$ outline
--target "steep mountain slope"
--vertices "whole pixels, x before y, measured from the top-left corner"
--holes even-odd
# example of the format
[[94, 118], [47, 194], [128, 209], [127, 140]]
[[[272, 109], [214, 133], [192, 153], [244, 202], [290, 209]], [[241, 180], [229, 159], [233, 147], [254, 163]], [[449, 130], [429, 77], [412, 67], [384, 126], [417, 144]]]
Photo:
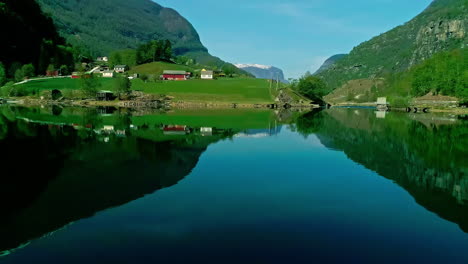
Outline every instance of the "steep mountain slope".
[[427, 59], [437, 52], [466, 47], [467, 42], [468, 14], [468, 0], [434, 0], [428, 8], [415, 18], [401, 26], [361, 44], [352, 50], [350, 54], [338, 61], [334, 67], [317, 74], [328, 83], [330, 91], [339, 87], [348, 81], [357, 79], [387, 77], [392, 74], [405, 71]]
[[0, 0], [0, 22], [2, 26], [2, 41], [0, 41], [0, 61], [7, 67], [10, 78], [21, 64], [27, 64], [32, 63], [36, 68], [37, 72], [43, 73], [52, 60], [59, 66], [62, 64], [73, 64], [73, 58], [65, 46], [57, 47], [66, 43], [59, 35], [51, 19], [43, 14], [38, 4], [33, 0], [25, 0], [21, 1], [13, 0]]
[[221, 60], [209, 54], [207, 48], [201, 43], [199, 35], [191, 24], [175, 10], [169, 8], [165, 8], [150, 0], [37, 0], [45, 12], [51, 14], [60, 33], [71, 44], [88, 48], [94, 56], [109, 55], [111, 51], [123, 49], [133, 49], [142, 43], [157, 39], [169, 39], [173, 44], [173, 52], [177, 55], [185, 55], [195, 59], [202, 64], [220, 67], [226, 63]]
[[338, 55], [334, 55], [327, 59], [323, 64], [314, 74], [318, 74], [324, 71], [329, 69], [334, 65], [341, 59], [345, 57], [348, 54], [336, 54]]
[[276, 67], [257, 64], [235, 64], [236, 67], [245, 71], [253, 75], [257, 78], [264, 79], [279, 79], [279, 81], [283, 82], [287, 82], [285, 79], [284, 74], [282, 70]]

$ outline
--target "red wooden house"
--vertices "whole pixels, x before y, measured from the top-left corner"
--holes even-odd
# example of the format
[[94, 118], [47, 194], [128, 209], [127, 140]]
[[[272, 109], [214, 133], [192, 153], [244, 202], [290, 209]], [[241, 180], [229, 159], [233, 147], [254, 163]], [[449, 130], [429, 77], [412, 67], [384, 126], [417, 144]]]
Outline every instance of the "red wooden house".
[[190, 73], [189, 73], [185, 71], [175, 71], [167, 70], [165, 71], [164, 71], [162, 76], [160, 77], [164, 80], [186, 80], [190, 78]]

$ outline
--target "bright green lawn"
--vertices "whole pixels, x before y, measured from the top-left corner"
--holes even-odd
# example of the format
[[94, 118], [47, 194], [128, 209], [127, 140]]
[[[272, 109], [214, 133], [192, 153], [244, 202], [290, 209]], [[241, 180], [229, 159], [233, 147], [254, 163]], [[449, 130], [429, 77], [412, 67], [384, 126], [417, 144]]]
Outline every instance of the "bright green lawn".
[[[79, 89], [81, 85], [81, 79], [61, 78], [53, 78], [55, 79], [33, 80], [28, 82], [20, 85], [20, 86], [29, 90], [39, 90], [37, 91], [46, 90], [54, 90], [52, 89], [65, 90], [69, 89], [71, 90], [75, 90]], [[101, 85], [99, 88], [101, 90], [113, 90], [114, 80], [109, 78], [98, 78]]]
[[[132, 89], [142, 91], [146, 93], [169, 95], [175, 97], [175, 101], [200, 102], [243, 103], [272, 103], [273, 99], [270, 91], [268, 82], [262, 79], [244, 78], [223, 78], [216, 80], [199, 80], [177, 81], [147, 82], [138, 79], [132, 81]], [[60, 90], [76, 90], [80, 88], [82, 80], [78, 79], [62, 78], [64, 79], [54, 79], [31, 81], [20, 85], [29, 90], [36, 90], [36, 91], [57, 89]], [[103, 78], [98, 78], [101, 85], [98, 90], [114, 90], [114, 83], [115, 79]]]
[[160, 114], [132, 117], [132, 123], [138, 126], [145, 124], [148, 125], [157, 125], [161, 124], [172, 125], [185, 125], [193, 127], [213, 127], [225, 129], [263, 129], [269, 127], [273, 112], [266, 110], [244, 109], [201, 109], [199, 110], [177, 110], [164, 114]]
[[197, 80], [179, 81], [149, 82], [145, 83], [140, 80], [134, 80], [132, 89], [140, 90], [146, 93], [163, 94], [174, 96], [176, 100], [195, 102], [218, 102], [241, 103], [268, 103], [273, 101], [270, 91], [268, 82], [262, 79], [242, 78], [224, 78], [216, 80]]

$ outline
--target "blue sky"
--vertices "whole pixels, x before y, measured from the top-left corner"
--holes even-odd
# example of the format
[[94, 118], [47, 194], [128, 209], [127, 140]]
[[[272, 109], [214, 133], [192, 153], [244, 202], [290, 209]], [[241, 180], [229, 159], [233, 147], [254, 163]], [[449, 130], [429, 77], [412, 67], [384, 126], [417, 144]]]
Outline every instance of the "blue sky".
[[182, 0], [155, 0], [161, 5], [175, 9], [192, 23], [198, 32], [204, 45], [209, 49], [210, 53], [232, 63], [255, 63], [275, 66], [284, 70], [286, 77], [298, 77], [307, 71], [313, 72], [322, 64], [324, 60], [332, 55], [340, 53], [347, 53], [358, 44], [406, 22], [418, 14], [430, 4], [431, 0], [291, 0], [287, 1], [273, 0], [206, 0], [202, 1]]

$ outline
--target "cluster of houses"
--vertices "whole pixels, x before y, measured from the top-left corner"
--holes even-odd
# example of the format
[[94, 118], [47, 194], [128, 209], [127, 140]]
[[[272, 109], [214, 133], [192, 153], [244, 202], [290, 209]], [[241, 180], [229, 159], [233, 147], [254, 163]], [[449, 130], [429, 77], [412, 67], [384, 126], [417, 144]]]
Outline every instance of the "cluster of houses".
[[[169, 70], [165, 70], [161, 76], [160, 78], [163, 80], [186, 80], [190, 79], [191, 75], [191, 73], [190, 72], [182, 71]], [[200, 79], [210, 80], [214, 79], [214, 72], [212, 71], [207, 70], [203, 69], [200, 74]]]
[[116, 73], [124, 73], [128, 70], [128, 66], [126, 65], [117, 65], [112, 69], [107, 66], [98, 66], [89, 71], [84, 73], [84, 75], [81, 73], [77, 72], [73, 72], [71, 78], [80, 78], [87, 75], [94, 74], [100, 74], [104, 78], [114, 78]]
[[[71, 78], [80, 78], [88, 76], [92, 74], [99, 74], [104, 78], [114, 78], [117, 73], [126, 73], [130, 68], [126, 65], [114, 65], [113, 69], [106, 65], [109, 61], [108, 57], [98, 57], [95, 61], [101, 65], [96, 67], [89, 71], [84, 73], [73, 72]], [[182, 70], [164, 70], [162, 75], [160, 77], [161, 80], [175, 80], [173, 81], [187, 80], [192, 77], [192, 73]], [[210, 70], [202, 69], [200, 72], [200, 78], [204, 80], [211, 80], [215, 79], [215, 74], [219, 77], [226, 76], [221, 72], [215, 72]], [[131, 79], [138, 78], [138, 74], [134, 76], [130, 76]]]

